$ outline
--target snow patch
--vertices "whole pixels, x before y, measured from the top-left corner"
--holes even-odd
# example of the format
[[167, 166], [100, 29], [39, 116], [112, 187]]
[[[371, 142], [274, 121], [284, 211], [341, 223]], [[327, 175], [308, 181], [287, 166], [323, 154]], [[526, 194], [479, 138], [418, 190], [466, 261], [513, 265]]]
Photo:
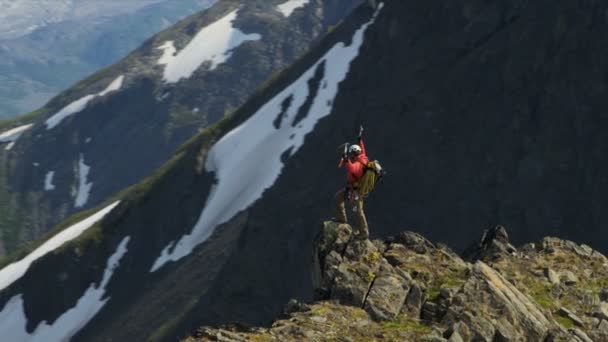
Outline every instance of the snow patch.
[[93, 184], [92, 182], [87, 182], [87, 178], [90, 170], [90, 167], [85, 164], [83, 154], [80, 155], [78, 171], [79, 169], [79, 184], [74, 206], [78, 208], [83, 206], [87, 203]]
[[278, 10], [286, 17], [288, 17], [292, 14], [295, 9], [302, 7], [309, 3], [309, 0], [289, 0], [277, 6]]
[[32, 124], [27, 124], [29, 125], [23, 125], [9, 130], [2, 133], [0, 133], [0, 143], [7, 143], [8, 141], [8, 145], [4, 148], [9, 151], [15, 144], [16, 142], [22, 134], [33, 126]]
[[232, 23], [237, 17], [238, 9], [229, 13], [225, 16], [217, 21], [203, 28], [190, 42], [186, 47], [176, 54], [177, 51], [173, 41], [168, 41], [157, 48], [164, 51], [157, 64], [165, 65], [163, 80], [168, 83], [174, 83], [183, 78], [188, 78], [205, 62], [211, 62], [209, 69], [213, 70], [220, 64], [226, 61], [231, 55], [233, 50], [245, 42], [249, 41], [253, 41], [261, 39], [261, 35], [256, 33], [250, 34], [246, 34], [233, 26]]
[[85, 109], [88, 104], [92, 100], [97, 97], [102, 97], [107, 95], [112, 92], [119, 90], [122, 86], [125, 77], [121, 75], [109, 84], [107, 88], [97, 94], [93, 94], [87, 95], [71, 103], [63, 108], [58, 112], [52, 116], [45, 122], [47, 130], [51, 130], [61, 123], [65, 118], [69, 116], [77, 113]]
[[27, 318], [25, 314], [23, 296], [19, 294], [11, 298], [0, 313], [0, 330], [4, 339], [8, 341], [37, 342], [56, 341], [68, 341], [90, 321], [104, 306], [111, 297], [104, 297], [107, 286], [114, 272], [120, 266], [120, 261], [127, 251], [127, 247], [130, 237], [126, 236], [121, 242], [114, 253], [108, 260], [101, 283], [97, 286], [92, 284], [74, 306], [65, 312], [50, 325], [45, 321], [40, 323], [32, 333], [27, 333]]
[[51, 171], [47, 173], [45, 178], [44, 189], [46, 191], [51, 191], [55, 189], [55, 187], [53, 183], [54, 174], [55, 172], [53, 171]]
[[[350, 68], [350, 64], [358, 55], [367, 27], [374, 22], [381, 6], [372, 19], [357, 30], [354, 34], [351, 45], [347, 46], [341, 42], [332, 47], [325, 55], [295, 81], [263, 106], [245, 122], [227, 134], [210, 149], [204, 169], [215, 174], [218, 181], [211, 190], [201, 214], [191, 233], [182, 236], [180, 240], [166, 246], [149, 271], [154, 272], [169, 261], [176, 261], [190, 254], [195, 247], [210, 237], [216, 227], [228, 221], [239, 212], [247, 208], [260, 198], [265, 190], [272, 186], [279, 176], [283, 167], [282, 155], [293, 156], [303, 144], [305, 136], [312, 132], [317, 122], [331, 113], [333, 100], [337, 94], [339, 85], [346, 77]], [[324, 67], [323, 78], [319, 84], [327, 83], [326, 87], [319, 89], [306, 116], [302, 118], [297, 117], [298, 111], [305, 103], [310, 93], [308, 84], [319, 67]], [[284, 111], [283, 121], [291, 120], [293, 124], [284, 124], [276, 128], [273, 123], [277, 116]], [[293, 97], [287, 109], [281, 107], [289, 97]], [[265, 166], [251, 169], [250, 165], [261, 165]], [[300, 120], [296, 128], [293, 123], [295, 119]]]
[[117, 201], [99, 211], [85, 219], [63, 230], [44, 243], [39, 247], [22, 259], [8, 265], [0, 270], [0, 290], [4, 289], [23, 276], [33, 262], [67, 242], [77, 237], [104, 217], [121, 202]]
[[118, 78], [111, 82], [109, 86], [104, 90], [97, 95], [100, 96], [105, 96], [111, 92], [119, 90], [122, 86], [124, 80], [124, 76], [122, 75], [118, 77]]

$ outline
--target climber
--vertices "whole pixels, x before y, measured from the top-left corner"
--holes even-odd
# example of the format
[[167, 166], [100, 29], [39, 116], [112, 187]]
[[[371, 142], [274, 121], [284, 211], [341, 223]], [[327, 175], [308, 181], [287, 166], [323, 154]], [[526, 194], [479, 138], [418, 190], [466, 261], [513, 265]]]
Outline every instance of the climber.
[[349, 145], [345, 144], [345, 150], [343, 153], [338, 167], [345, 165], [347, 172], [347, 186], [336, 193], [337, 216], [334, 218], [338, 222], [347, 223], [346, 208], [345, 203], [353, 204], [359, 220], [358, 233], [358, 238], [365, 239], [369, 238], [368, 226], [363, 207], [363, 196], [360, 195], [358, 189], [359, 189], [358, 182], [363, 176], [369, 161], [366, 152], [365, 146], [362, 137], [363, 127], [361, 127], [359, 133], [358, 140], [358, 144]]

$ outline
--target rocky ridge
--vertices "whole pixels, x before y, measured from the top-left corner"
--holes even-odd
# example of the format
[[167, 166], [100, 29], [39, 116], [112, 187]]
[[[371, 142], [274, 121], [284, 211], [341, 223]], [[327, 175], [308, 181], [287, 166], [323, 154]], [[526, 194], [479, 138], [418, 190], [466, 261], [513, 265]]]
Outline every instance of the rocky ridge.
[[459, 256], [443, 244], [435, 244], [416, 233], [407, 231], [384, 240], [359, 240], [355, 238], [349, 225], [326, 221], [315, 243], [313, 275], [317, 301], [307, 304], [292, 300], [285, 307], [284, 316], [267, 328], [256, 328], [233, 325], [220, 328], [205, 327], [198, 330], [198, 335], [184, 341], [352, 341], [375, 340], [426, 341], [608, 341], [608, 258], [587, 246], [551, 237], [516, 248], [510, 244], [506, 229], [501, 226], [485, 231], [481, 239]]

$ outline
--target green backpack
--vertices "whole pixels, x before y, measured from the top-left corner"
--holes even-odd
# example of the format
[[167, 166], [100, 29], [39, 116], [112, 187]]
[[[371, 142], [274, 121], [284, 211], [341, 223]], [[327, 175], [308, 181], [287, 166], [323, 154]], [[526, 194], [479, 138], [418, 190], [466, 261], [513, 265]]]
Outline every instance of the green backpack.
[[385, 174], [385, 171], [377, 160], [375, 160], [367, 163], [364, 173], [361, 179], [357, 182], [359, 195], [363, 197], [367, 197], [372, 191]]

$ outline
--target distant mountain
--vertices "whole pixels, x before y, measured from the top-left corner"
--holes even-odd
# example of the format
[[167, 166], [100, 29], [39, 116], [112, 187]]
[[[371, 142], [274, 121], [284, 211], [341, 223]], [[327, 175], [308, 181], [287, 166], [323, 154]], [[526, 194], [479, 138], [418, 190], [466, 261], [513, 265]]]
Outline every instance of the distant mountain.
[[138, 46], [147, 38], [186, 16], [210, 6], [215, 0], [139, 0], [117, 1], [79, 0], [0, 0], [0, 119], [9, 118], [36, 109], [69, 85], [101, 68], [116, 62]]
[[[200, 129], [216, 122], [243, 104], [263, 82], [301, 56], [356, 6], [359, 1], [299, 1], [223, 0], [206, 10], [193, 15], [147, 40], [145, 44], [118, 63], [95, 74], [62, 93], [32, 115], [0, 125], [0, 135], [24, 124], [28, 129], [20, 132], [18, 141], [7, 141], [0, 149], [0, 245], [10, 251], [22, 243], [38, 237], [66, 217], [79, 210], [96, 206], [124, 188], [138, 182], [167, 160], [176, 148]], [[100, 49], [90, 47], [91, 56]]]

